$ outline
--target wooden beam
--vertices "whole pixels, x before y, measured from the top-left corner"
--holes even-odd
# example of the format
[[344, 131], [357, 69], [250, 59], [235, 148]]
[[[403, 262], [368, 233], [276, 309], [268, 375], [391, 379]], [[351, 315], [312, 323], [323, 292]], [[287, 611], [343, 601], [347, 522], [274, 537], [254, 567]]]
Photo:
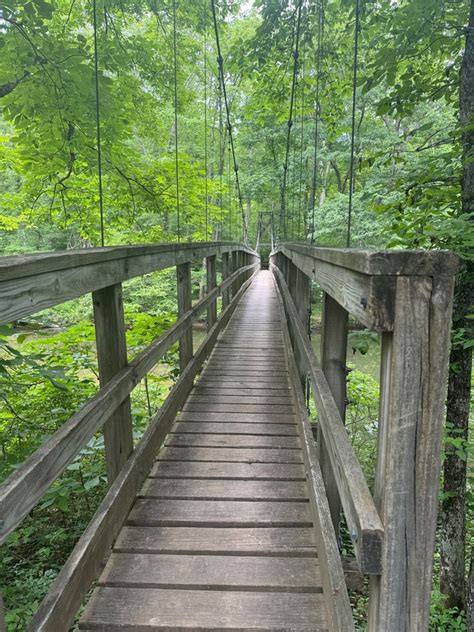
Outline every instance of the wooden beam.
[[[178, 265], [176, 268], [177, 274], [177, 289], [178, 317], [181, 317], [192, 308], [191, 264], [187, 262]], [[190, 326], [179, 340], [179, 360], [181, 374], [193, 356], [193, 338], [192, 327]]]
[[383, 629], [398, 632], [428, 629], [439, 487], [441, 445], [444, 419], [453, 287], [453, 278], [406, 277], [400, 276], [397, 281], [396, 319], [394, 332], [383, 335], [381, 371], [381, 396], [379, 420], [378, 452], [375, 486], [375, 499], [385, 526], [385, 537], [382, 552], [382, 575], [371, 580], [369, 607], [369, 631], [374, 632]]
[[342, 420], [327, 380], [315, 357], [314, 352], [298, 316], [287, 286], [280, 271], [272, 264], [272, 271], [276, 279], [284, 302], [288, 325], [294, 329], [294, 341], [307, 365], [307, 370], [311, 380], [313, 394], [319, 415], [319, 420], [335, 477], [344, 512], [353, 543], [356, 556], [362, 572], [377, 575], [381, 570], [381, 551], [383, 535], [383, 526]]
[[[231, 273], [230, 258], [229, 253], [222, 253], [222, 281], [228, 278], [229, 274]], [[222, 307], [223, 311], [229, 304], [230, 300], [229, 288], [222, 292]]]
[[[207, 289], [207, 293], [213, 290], [216, 286], [216, 254], [206, 258], [206, 271]], [[212, 328], [217, 319], [217, 305], [216, 301], [212, 301], [209, 306], [207, 310], [207, 327], [209, 331]]]
[[[128, 364], [121, 284], [115, 284], [92, 293], [95, 327], [96, 345], [99, 370], [99, 378], [101, 387], [105, 386], [116, 374]], [[133, 450], [133, 435], [130, 399], [128, 396], [116, 409], [113, 414], [103, 426], [107, 478], [110, 486]]]
[[[342, 421], [345, 423], [346, 393], [346, 365], [348, 312], [326, 293], [323, 293], [322, 325], [321, 336], [321, 368], [326, 378]], [[318, 446], [320, 463], [327, 494], [335, 531], [338, 538], [339, 530], [341, 504], [335, 475], [333, 471], [328, 450], [321, 427], [318, 426]]]
[[195, 376], [210, 353], [222, 328], [226, 325], [238, 302], [251, 282], [253, 276], [242, 287], [231, 304], [226, 309], [210, 331], [150, 424], [142, 439], [110, 489], [44, 599], [28, 628], [29, 632], [67, 632], [92, 582], [99, 574], [115, 540], [140, 488], [154, 462], [157, 452], [169, 431], [177, 413], [183, 405], [193, 385]]
[[224, 252], [233, 252], [239, 250], [254, 252], [242, 244], [212, 242], [200, 244], [180, 244], [139, 247], [92, 249], [16, 257], [8, 257], [0, 258], [0, 323], [7, 323], [17, 320], [44, 309], [134, 277], [204, 258], [209, 255], [220, 255]]

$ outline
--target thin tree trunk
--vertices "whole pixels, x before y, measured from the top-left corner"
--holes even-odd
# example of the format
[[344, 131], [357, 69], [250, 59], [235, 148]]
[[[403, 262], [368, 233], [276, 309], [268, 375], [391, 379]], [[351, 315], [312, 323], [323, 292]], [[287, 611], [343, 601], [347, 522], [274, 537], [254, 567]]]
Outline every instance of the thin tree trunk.
[[[464, 456], [459, 454], [452, 445], [448, 445], [444, 468], [444, 488], [445, 498], [442, 503], [441, 520], [441, 565], [440, 588], [446, 596], [446, 606], [465, 607], [465, 502], [467, 462]], [[471, 0], [469, 27], [466, 31], [466, 47], [460, 75], [460, 121], [462, 129], [463, 163], [462, 194], [462, 211], [465, 215], [474, 213], [474, 130], [472, 126], [474, 114], [474, 0]], [[455, 440], [462, 440], [467, 445], [472, 363], [472, 351], [457, 343], [451, 351], [447, 407], [447, 419], [450, 436]], [[472, 337], [472, 321], [468, 319], [474, 296], [474, 265], [470, 262], [466, 262], [457, 282], [454, 305], [454, 327], [458, 330], [465, 329], [465, 341]]]

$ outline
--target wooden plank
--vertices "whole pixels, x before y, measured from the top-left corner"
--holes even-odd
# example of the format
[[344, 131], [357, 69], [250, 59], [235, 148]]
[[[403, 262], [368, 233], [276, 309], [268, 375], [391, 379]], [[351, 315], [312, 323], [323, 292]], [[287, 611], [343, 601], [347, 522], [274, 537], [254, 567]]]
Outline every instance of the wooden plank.
[[[54, 480], [63, 472], [65, 468], [109, 418], [144, 376], [179, 338], [190, 325], [193, 319], [206, 308], [213, 295], [212, 293], [200, 301], [161, 336], [150, 345], [114, 377], [49, 439], [24, 462], [0, 487], [0, 544], [35, 505]], [[215, 333], [206, 340], [205, 349], [210, 351], [217, 337]], [[235, 307], [235, 302], [231, 310], [222, 315], [226, 323]], [[225, 282], [230, 284], [234, 278], [230, 277]], [[214, 294], [221, 290], [217, 287]], [[201, 369], [202, 361], [197, 366]]]
[[165, 445], [177, 447], [193, 447], [240, 448], [262, 448], [269, 449], [280, 448], [298, 450], [300, 449], [299, 441], [297, 437], [291, 436], [245, 435], [213, 434], [207, 434], [201, 435], [185, 433], [181, 434], [175, 432], [168, 437]]
[[[192, 293], [191, 270], [191, 264], [187, 262], [176, 266], [177, 282], [177, 291], [178, 317], [184, 316], [192, 307]], [[183, 372], [193, 355], [193, 333], [190, 325], [179, 339], [179, 359], [180, 371]]]
[[[293, 386], [298, 423], [307, 478], [310, 503], [310, 512], [312, 516], [320, 566], [321, 577], [328, 621], [328, 629], [332, 632], [355, 632], [355, 628], [338, 546], [320, 467], [317, 456], [316, 449], [302, 391], [300, 387], [300, 377], [291, 350], [291, 343], [288, 330], [284, 328], [284, 336], [286, 341], [287, 355], [291, 382]], [[280, 308], [283, 318], [284, 309], [282, 300]]]
[[224, 393], [225, 394], [202, 394], [193, 392], [188, 400], [189, 406], [196, 404], [236, 404], [248, 406], [253, 404], [262, 405], [278, 406], [282, 405], [291, 406], [291, 400], [287, 395], [282, 396], [276, 395], [270, 396], [265, 394], [253, 395], [252, 396], [248, 395], [243, 396], [239, 394], [232, 395]]
[[150, 478], [146, 480], [139, 493], [139, 497], [154, 498], [171, 498], [184, 500], [188, 499], [203, 500], [256, 500], [279, 501], [291, 501], [308, 500], [308, 495], [305, 483], [301, 482], [267, 481], [203, 480], [165, 479]]
[[160, 460], [177, 461], [200, 461], [223, 462], [250, 463], [302, 463], [302, 457], [300, 451], [292, 449], [242, 448], [205, 448], [183, 447], [169, 447], [161, 451], [157, 458]]
[[273, 526], [288, 527], [298, 526], [303, 527], [310, 526], [312, 522], [309, 510], [309, 503], [301, 502], [273, 502], [229, 501], [153, 499], [137, 499], [127, 519], [127, 525], [172, 526], [241, 527], [269, 527]]
[[222, 434], [241, 435], [251, 435], [262, 436], [266, 435], [275, 436], [297, 436], [296, 428], [294, 424], [243, 423], [221, 422], [212, 423], [202, 422], [188, 422], [180, 421], [170, 432], [180, 434], [185, 434], [190, 433], [200, 435], [220, 433]]
[[305, 481], [305, 473], [301, 464], [285, 464], [250, 462], [225, 462], [203, 461], [169, 461], [159, 460], [154, 465], [149, 475], [151, 477], [165, 478], [210, 479], [259, 480]]
[[100, 587], [95, 590], [81, 620], [80, 629], [92, 628], [112, 632], [148, 632], [151, 624], [156, 629], [169, 630], [173, 629], [198, 631], [223, 630], [246, 632], [258, 630], [271, 630], [275, 632], [301, 631], [322, 632], [327, 630], [323, 596], [315, 594], [256, 593], [239, 591], [227, 592], [213, 591], [110, 588]]
[[[103, 388], [121, 369], [127, 366], [128, 360], [125, 333], [125, 327], [121, 283], [94, 292], [92, 296], [94, 315], [96, 344], [100, 384]], [[130, 398], [126, 397], [103, 426], [107, 478], [110, 485], [116, 477], [133, 450], [132, 420]]]
[[314, 558], [317, 554], [315, 544], [313, 529], [309, 528], [262, 527], [257, 529], [250, 528], [172, 527], [137, 527], [127, 526], [122, 529], [113, 549], [120, 552], [163, 553], [215, 554], [230, 555], [289, 556], [293, 557], [300, 556]]
[[263, 413], [233, 412], [220, 413], [200, 412], [190, 412], [184, 411], [180, 413], [179, 419], [185, 421], [198, 421], [221, 422], [257, 423], [276, 423], [295, 424], [295, 418], [293, 414], [281, 413], [276, 412], [271, 414], [267, 412]]
[[215, 388], [196, 386], [193, 390], [193, 395], [198, 396], [213, 397], [217, 395], [224, 396], [237, 396], [242, 398], [251, 397], [274, 397], [279, 400], [284, 398], [288, 401], [290, 398], [290, 391], [288, 387], [282, 387], [278, 389], [259, 388], [251, 387], [240, 388], [236, 387], [221, 385], [220, 387], [216, 386]]
[[113, 553], [98, 581], [99, 586], [119, 587], [212, 590], [299, 593], [322, 593], [318, 564], [314, 558], [263, 557], [243, 556], [195, 555], [179, 555], [161, 554], [157, 560], [156, 555], [137, 553]]
[[352, 315], [368, 328], [377, 331], [387, 331], [393, 329], [396, 276], [370, 276], [319, 260], [315, 260], [310, 256], [282, 246], [281, 251], [305, 274], [315, 281], [321, 288], [330, 295]]
[[451, 252], [445, 251], [409, 250], [373, 250], [330, 248], [319, 247], [303, 244], [292, 244], [282, 244], [288, 250], [303, 254], [315, 259], [370, 275], [411, 275], [424, 276], [455, 275], [459, 266], [459, 258]]
[[375, 488], [375, 495], [385, 526], [385, 537], [382, 555], [382, 575], [371, 583], [369, 618], [370, 630], [376, 630], [383, 624], [396, 632], [409, 629], [426, 630], [429, 623], [432, 569], [439, 488], [440, 457], [444, 418], [444, 404], [446, 392], [450, 324], [451, 320], [452, 279], [410, 278], [400, 276], [397, 282], [396, 326], [394, 332], [383, 337], [381, 372], [381, 394], [378, 454]]
[[222, 328], [226, 325], [238, 301], [253, 279], [249, 279], [242, 287], [234, 302], [222, 313], [221, 317], [202, 343], [180, 378], [171, 390], [163, 405], [153, 420], [136, 448], [116, 479], [43, 600], [28, 628], [29, 632], [66, 631], [76, 615], [77, 610], [89, 588], [91, 582], [95, 579], [128, 512], [135, 496], [152, 464], [157, 451], [167, 433], [178, 411], [190, 390], [197, 372], [212, 349]]
[[[229, 253], [222, 253], [221, 270], [223, 280], [227, 279], [230, 275], [231, 271], [230, 266], [230, 258]], [[222, 309], [224, 309], [228, 306], [230, 302], [230, 298], [229, 289], [226, 289], [222, 295]]]
[[241, 377], [241, 379], [236, 379], [232, 376], [222, 375], [220, 380], [217, 376], [213, 378], [205, 373], [203, 373], [196, 385], [197, 387], [212, 388], [231, 388], [234, 384], [236, 389], [244, 388], [248, 388], [271, 391], [273, 390], [288, 389], [288, 378], [284, 376], [278, 377], [267, 376], [263, 375], [259, 379]]
[[[227, 413], [235, 411], [236, 405], [235, 403], [219, 404], [221, 403], [195, 403], [191, 401], [184, 406], [183, 410], [191, 412]], [[280, 414], [291, 414], [293, 410], [292, 406], [288, 406], [280, 404], [253, 404], [239, 403], [239, 408], [242, 412], [255, 413], [269, 413], [273, 410]]]
[[351, 535], [356, 556], [363, 573], [380, 574], [381, 566], [381, 554], [383, 534], [383, 526], [358, 461], [351, 444], [325, 376], [317, 362], [311, 345], [297, 316], [295, 308], [280, 272], [273, 266], [273, 270], [281, 292], [288, 317], [288, 322], [294, 329], [294, 339], [303, 357], [305, 357], [312, 386], [312, 391], [319, 414], [319, 419], [333, 470], [346, 519]]
[[[322, 325], [321, 332], [321, 368], [326, 378], [341, 418], [345, 424], [346, 394], [346, 369], [348, 312], [342, 307], [330, 296], [324, 291], [323, 296]], [[320, 426], [318, 426], [318, 451], [321, 470], [323, 477], [336, 536], [339, 537], [339, 527], [341, 511], [341, 503], [338, 490], [336, 477], [332, 468], [329, 452]]]

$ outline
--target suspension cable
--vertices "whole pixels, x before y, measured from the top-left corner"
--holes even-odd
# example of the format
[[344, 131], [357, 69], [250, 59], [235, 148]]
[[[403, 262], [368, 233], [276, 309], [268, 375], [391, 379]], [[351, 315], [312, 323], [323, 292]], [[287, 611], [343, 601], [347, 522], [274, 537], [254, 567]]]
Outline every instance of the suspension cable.
[[105, 246], [104, 212], [103, 197], [102, 168], [101, 135], [100, 104], [99, 73], [98, 46], [97, 33], [98, 29], [97, 24], [97, 11], [96, 0], [93, 0], [92, 4], [93, 10], [93, 31], [94, 53], [95, 94], [96, 124], [96, 134], [98, 179], [99, 199], [100, 221], [100, 234], [101, 246]]
[[229, 240], [232, 241], [232, 200], [231, 174], [231, 144], [229, 139], [228, 145], [228, 149], [227, 154], [228, 152], [228, 196], [229, 218]]
[[319, 146], [319, 125], [321, 114], [321, 102], [320, 98], [321, 84], [322, 65], [324, 54], [324, 28], [325, 24], [324, 5], [324, 0], [320, 0], [319, 6], [318, 23], [317, 50], [317, 67], [316, 90], [316, 98], [314, 118], [314, 144], [313, 167], [313, 174], [310, 200], [311, 216], [311, 231], [310, 240], [313, 244], [315, 240], [315, 205], [317, 186]]
[[207, 129], [208, 123], [207, 100], [207, 0], [204, 0], [204, 7], [203, 5], [204, 13], [204, 135], [205, 181], [205, 228], [206, 242], [208, 239], [208, 224], [209, 220], [208, 197], [208, 148]]
[[358, 56], [359, 42], [359, 34], [361, 26], [360, 21], [360, 0], [355, 0], [355, 23], [354, 46], [353, 76], [352, 89], [352, 110], [351, 133], [351, 149], [350, 160], [349, 183], [349, 194], [348, 213], [347, 228], [346, 245], [349, 249], [351, 243], [352, 214], [355, 173], [354, 174], [355, 154], [355, 144], [356, 128], [355, 119], [356, 115], [357, 95]]
[[179, 162], [178, 149], [179, 145], [178, 132], [178, 86], [177, 75], [178, 71], [177, 60], [177, 39], [176, 0], [173, 0], [173, 49], [174, 71], [174, 102], [175, 154], [175, 175], [176, 197], [177, 225], [177, 239], [179, 243], [181, 238], [180, 225], [180, 193], [179, 170]]
[[238, 169], [231, 123], [230, 118], [230, 111], [226, 88], [223, 64], [220, 42], [215, 3], [215, 0], [211, 0], [211, 6], [212, 8], [215, 36], [218, 56], [217, 59], [219, 73], [221, 81], [225, 107], [226, 112], [227, 126], [234, 168], [237, 192], [240, 210], [241, 211], [243, 230], [243, 240], [245, 244], [248, 244], [248, 232], [243, 204]]
[[301, 71], [301, 125], [300, 148], [300, 161], [299, 184], [298, 209], [297, 242], [301, 237], [302, 204], [303, 178], [303, 168], [304, 146], [304, 119], [305, 97], [305, 87], [304, 83], [305, 77], [305, 54], [304, 41], [303, 43], [303, 49]]
[[295, 98], [296, 85], [298, 70], [299, 44], [302, 6], [302, 0], [299, 0], [297, 10], [297, 18], [296, 29], [293, 41], [294, 45], [293, 58], [294, 58], [292, 83], [289, 114], [287, 126], [288, 126], [287, 134], [285, 160], [283, 166], [283, 177], [281, 191], [281, 203], [280, 226], [280, 231], [283, 235], [283, 239], [286, 239], [287, 233], [286, 193], [287, 182], [288, 178], [288, 169], [291, 135], [291, 131], [293, 123], [293, 113]]
[[223, 182], [225, 152], [223, 140], [223, 123], [222, 100], [222, 92], [220, 78], [219, 76], [218, 83], [219, 130], [219, 161], [218, 165], [219, 173], [219, 189], [220, 193], [219, 197], [220, 205], [220, 232], [221, 240], [223, 240], [224, 228]]

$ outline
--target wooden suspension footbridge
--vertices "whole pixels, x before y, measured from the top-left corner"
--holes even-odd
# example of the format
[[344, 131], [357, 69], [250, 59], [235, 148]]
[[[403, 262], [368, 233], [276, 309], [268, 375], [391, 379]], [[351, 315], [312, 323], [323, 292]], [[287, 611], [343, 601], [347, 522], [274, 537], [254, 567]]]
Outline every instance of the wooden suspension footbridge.
[[[261, 270], [257, 253], [242, 244], [221, 242], [90, 249], [0, 259], [0, 319], [4, 324], [85, 294], [92, 293], [100, 377], [100, 391], [20, 466], [0, 488], [0, 535], [3, 542], [98, 431], [104, 432], [109, 491], [35, 614], [29, 629], [56, 632], [69, 630], [76, 619], [80, 630], [134, 631], [155, 630], [352, 631], [354, 625], [338, 543], [341, 510], [351, 538], [358, 572], [369, 578], [370, 594], [366, 625], [370, 632], [427, 631], [430, 599], [453, 284], [458, 259], [449, 253], [328, 249], [281, 242], [272, 253], [269, 270]], [[370, 492], [344, 426], [348, 315], [382, 336], [380, 413], [374, 490]], [[127, 279], [175, 266], [177, 273], [178, 317], [174, 325], [131, 361], [127, 357], [121, 283]], [[133, 443], [130, 393], [176, 341], [179, 345], [181, 374], [138, 444]], [[318, 284], [323, 292], [321, 360], [316, 360], [308, 335], [310, 282]], [[207, 294], [193, 306], [191, 298], [191, 265], [206, 258]], [[206, 310], [208, 333], [201, 345], [193, 350], [192, 323]], [[318, 424], [309, 424], [305, 399], [306, 390], [315, 400]], [[217, 286], [217, 268], [223, 281]]]

